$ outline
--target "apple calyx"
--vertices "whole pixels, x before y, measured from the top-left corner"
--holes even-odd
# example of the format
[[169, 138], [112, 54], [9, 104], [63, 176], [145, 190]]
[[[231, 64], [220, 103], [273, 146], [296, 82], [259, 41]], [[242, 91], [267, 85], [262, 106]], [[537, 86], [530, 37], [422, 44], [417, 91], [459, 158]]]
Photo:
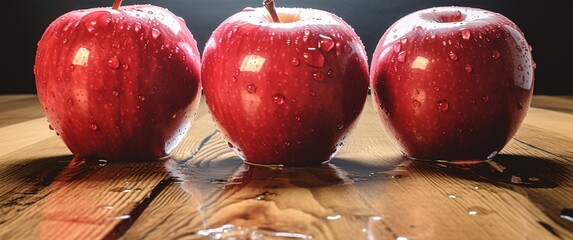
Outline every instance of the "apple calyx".
[[274, 0], [263, 0], [263, 4], [264, 6], [268, 11], [272, 18], [273, 22], [281, 23], [280, 22], [280, 20], [276, 11], [274, 3]]
[[116, 10], [120, 7], [122, 0], [115, 0], [113, 6], [112, 4], [112, 9], [115, 9]]

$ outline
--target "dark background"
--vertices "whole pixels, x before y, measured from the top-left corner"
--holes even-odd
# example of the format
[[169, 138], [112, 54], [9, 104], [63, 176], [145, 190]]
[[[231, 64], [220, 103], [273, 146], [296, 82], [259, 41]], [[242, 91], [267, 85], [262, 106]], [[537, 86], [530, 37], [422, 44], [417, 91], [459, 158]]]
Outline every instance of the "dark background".
[[[336, 14], [350, 24], [363, 41], [370, 59], [379, 39], [392, 23], [408, 13], [428, 7], [451, 5], [477, 7], [500, 13], [512, 20], [520, 27], [529, 43], [533, 48], [533, 58], [537, 64], [534, 94], [558, 95], [573, 94], [573, 14], [573, 1], [525, 1], [521, 0], [503, 1], [446, 1], [410, 0], [275, 0], [277, 7], [307, 7], [325, 10]], [[37, 43], [46, 27], [55, 19], [66, 12], [76, 9], [111, 6], [114, 0], [9, 0], [7, 9], [3, 9], [1, 31], [1, 37], [3, 44], [3, 60], [0, 64], [5, 74], [0, 80], [0, 94], [19, 93], [35, 93], [35, 85], [33, 67]], [[140, 4], [151, 4], [167, 8], [172, 12], [185, 19], [188, 27], [194, 35], [200, 51], [212, 32], [224, 19], [246, 7], [260, 7], [262, 0], [166, 0], [162, 1], [126, 0], [121, 5]]]

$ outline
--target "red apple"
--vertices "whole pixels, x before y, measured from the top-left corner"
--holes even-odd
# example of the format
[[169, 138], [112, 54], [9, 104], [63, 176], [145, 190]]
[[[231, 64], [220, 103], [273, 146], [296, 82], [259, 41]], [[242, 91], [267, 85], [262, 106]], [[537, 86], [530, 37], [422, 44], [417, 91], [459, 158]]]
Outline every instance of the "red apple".
[[116, 1], [113, 8], [95, 8], [71, 11], [57, 18], [48, 26], [38, 44], [34, 69], [38, 97], [52, 129], [60, 136], [74, 156], [85, 158], [100, 158], [114, 160], [134, 160], [159, 158], [168, 155], [178, 144], [190, 126], [200, 100], [200, 57], [195, 40], [183, 20], [166, 9], [150, 5], [136, 5], [119, 7], [120, 1]]
[[412, 158], [449, 160], [488, 159], [497, 154], [515, 134], [526, 114], [532, 97], [535, 65], [532, 59], [531, 50], [521, 30], [509, 19], [497, 13], [481, 9], [453, 6], [430, 8], [414, 12], [405, 16], [392, 25], [381, 38], [374, 53], [370, 71], [373, 97], [377, 111], [388, 132], [397, 142], [404, 154]]
[[[202, 74], [204, 94], [211, 114], [226, 139], [237, 154], [249, 163], [268, 165], [312, 165], [329, 161], [344, 143], [362, 110], [365, 103], [368, 89], [368, 76], [367, 57], [362, 42], [352, 28], [340, 18], [329, 12], [314, 9], [276, 8], [276, 14], [269, 14], [265, 8], [247, 8], [223, 21], [212, 34], [205, 47], [202, 62]], [[282, 22], [273, 22], [272, 15]]]

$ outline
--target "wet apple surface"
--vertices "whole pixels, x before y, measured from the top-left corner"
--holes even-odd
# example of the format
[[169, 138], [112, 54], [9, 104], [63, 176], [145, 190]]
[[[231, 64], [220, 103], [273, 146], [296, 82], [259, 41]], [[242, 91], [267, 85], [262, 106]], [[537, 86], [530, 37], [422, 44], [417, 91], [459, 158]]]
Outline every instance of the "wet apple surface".
[[345, 142], [364, 106], [368, 88], [367, 58], [362, 42], [350, 26], [335, 15], [321, 10], [278, 8], [277, 13], [282, 22], [273, 22], [265, 8], [248, 8], [225, 20], [213, 33], [204, 50], [202, 66], [202, 74], [204, 93], [211, 113], [232, 148], [248, 162], [260, 164], [312, 165], [330, 160]]
[[198, 106], [200, 97], [200, 56], [194, 38], [182, 19], [163, 8], [150, 5], [133, 5], [116, 8], [96, 8], [72, 11], [57, 18], [48, 27], [39, 42], [34, 69], [38, 96], [51, 126], [77, 157], [114, 160], [131, 160], [152, 159], [166, 156], [174, 149], [187, 132]]
[[517, 131], [527, 112], [533, 91], [534, 73], [535, 64], [532, 59], [531, 50], [523, 34], [515, 24], [502, 15], [481, 9], [457, 7], [438, 7], [418, 11], [402, 18], [389, 28], [380, 40], [373, 57], [371, 68], [371, 84], [376, 108], [389, 135], [394, 138], [405, 154], [413, 158], [450, 160], [487, 159], [498, 153]]

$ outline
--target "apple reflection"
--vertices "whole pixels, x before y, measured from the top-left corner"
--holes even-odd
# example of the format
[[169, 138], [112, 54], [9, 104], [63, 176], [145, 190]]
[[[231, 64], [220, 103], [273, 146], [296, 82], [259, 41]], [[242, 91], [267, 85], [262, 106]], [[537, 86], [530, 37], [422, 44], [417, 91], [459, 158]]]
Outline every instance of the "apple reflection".
[[[342, 239], [365, 239], [369, 236], [367, 229], [374, 214], [365, 199], [356, 188], [346, 172], [331, 164], [314, 167], [296, 168], [256, 166], [243, 163], [236, 170], [230, 179], [219, 192], [207, 198], [200, 209], [204, 218], [202, 227], [196, 231], [196, 235], [235, 237], [256, 234], [261, 236], [274, 238], [323, 239], [333, 239], [342, 237]], [[182, 184], [187, 192], [197, 192], [197, 187], [202, 187], [194, 184]]]

